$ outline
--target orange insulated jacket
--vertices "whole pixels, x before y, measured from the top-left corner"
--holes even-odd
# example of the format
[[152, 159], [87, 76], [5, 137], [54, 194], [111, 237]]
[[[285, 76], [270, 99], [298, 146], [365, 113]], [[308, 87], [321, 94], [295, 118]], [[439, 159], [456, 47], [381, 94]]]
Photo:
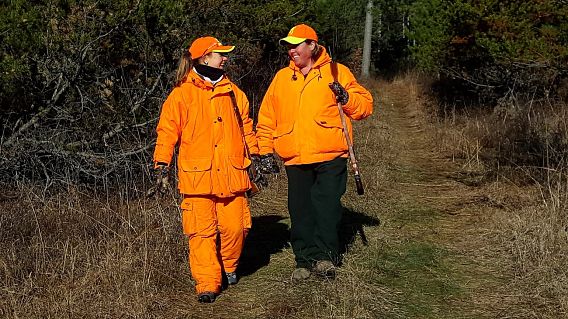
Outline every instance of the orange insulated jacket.
[[230, 197], [248, 190], [251, 186], [246, 169], [251, 163], [245, 156], [245, 147], [229, 93], [233, 91], [236, 97], [238, 107], [243, 123], [246, 142], [252, 154], [258, 154], [257, 142], [252, 129], [253, 124], [249, 116], [249, 103], [244, 93], [225, 77], [214, 86], [209, 82], [205, 81], [192, 70], [183, 84], [173, 90], [163, 105], [157, 129], [158, 134], [154, 156], [154, 163], [162, 162], [170, 164], [175, 146], [179, 144], [178, 167], [179, 189], [182, 194], [193, 195], [214, 195], [220, 197]]
[[[331, 58], [322, 46], [323, 51], [308, 74], [304, 76], [291, 60], [288, 67], [282, 69], [276, 74], [265, 95], [260, 108], [257, 127], [258, 144], [261, 155], [276, 152], [282, 159], [285, 165], [306, 164], [331, 160], [339, 156], [347, 157], [348, 150], [335, 97], [328, 85], [334, 81], [331, 69]], [[349, 133], [352, 139], [352, 128], [350, 119], [359, 120], [367, 117], [373, 113], [373, 102], [372, 95], [358, 83], [348, 68], [341, 64], [337, 64], [338, 81], [346, 90], [349, 94], [349, 99], [347, 104], [343, 106]]]

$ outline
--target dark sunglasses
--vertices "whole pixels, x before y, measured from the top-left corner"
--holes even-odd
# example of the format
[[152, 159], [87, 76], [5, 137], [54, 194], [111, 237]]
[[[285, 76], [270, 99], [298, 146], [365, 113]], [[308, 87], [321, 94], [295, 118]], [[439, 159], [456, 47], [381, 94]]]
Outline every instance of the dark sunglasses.
[[296, 44], [287, 43], [286, 46], [287, 50], [295, 49], [302, 44], [306, 42], [307, 41], [303, 41], [303, 42]]

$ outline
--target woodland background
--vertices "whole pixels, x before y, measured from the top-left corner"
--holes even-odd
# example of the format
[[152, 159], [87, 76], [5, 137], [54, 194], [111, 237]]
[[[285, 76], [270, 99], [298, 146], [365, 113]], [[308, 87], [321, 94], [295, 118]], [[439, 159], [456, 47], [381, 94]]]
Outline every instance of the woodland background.
[[355, 125], [355, 144], [367, 195], [355, 197], [351, 177], [342, 203], [346, 209], [340, 231], [345, 257], [334, 282], [313, 278], [297, 285], [289, 281], [294, 258], [290, 247], [285, 174], [270, 177], [270, 186], [250, 201], [253, 221], [239, 269], [240, 284], [224, 291], [212, 306], [198, 306], [187, 264], [187, 242], [180, 228], [179, 194], [173, 189], [161, 198], [147, 198], [156, 125], [161, 106], [171, 89], [178, 59], [196, 37], [210, 34], [237, 47], [228, 63], [228, 75], [248, 94], [253, 118], [275, 72], [287, 64], [286, 50], [277, 43], [294, 24], [307, 23], [317, 30], [321, 44], [358, 76], [362, 66], [365, 17], [368, 0], [207, 0], [48, 0], [4, 0], [0, 5], [0, 317], [15, 318], [549, 318], [568, 318], [568, 52], [568, 4], [566, 0], [414, 0], [372, 0], [371, 77], [360, 81], [374, 94], [374, 115]]
[[[287, 61], [285, 51], [277, 43], [295, 23], [309, 23], [318, 31], [322, 44], [329, 48], [336, 59], [347, 64], [358, 74], [360, 66], [366, 1], [334, 0], [302, 1], [287, 0], [267, 1], [212, 0], [208, 1], [178, 0], [91, 0], [81, 1], [61, 0], [43, 1], [9, 0], [0, 4], [0, 107], [2, 130], [0, 134], [0, 182], [6, 185], [22, 182], [41, 183], [47, 187], [70, 183], [106, 187], [144, 176], [151, 158], [154, 131], [161, 104], [172, 87], [172, 78], [180, 55], [196, 37], [210, 34], [238, 47], [227, 68], [230, 76], [249, 96], [254, 113], [271, 78]], [[532, 112], [562, 112], [544, 102], [568, 99], [568, 5], [562, 0], [522, 1], [467, 0], [463, 1], [429, 0], [398, 0], [394, 1], [374, 1], [374, 26], [372, 38], [372, 70], [374, 75], [388, 78], [414, 69], [431, 79], [431, 94], [439, 103], [436, 112], [442, 116], [460, 110], [500, 114], [509, 125], [498, 141], [486, 141], [510, 160], [541, 164], [545, 153], [548, 161], [563, 162], [567, 144], [565, 127], [541, 127], [537, 133], [522, 123], [523, 116]]]

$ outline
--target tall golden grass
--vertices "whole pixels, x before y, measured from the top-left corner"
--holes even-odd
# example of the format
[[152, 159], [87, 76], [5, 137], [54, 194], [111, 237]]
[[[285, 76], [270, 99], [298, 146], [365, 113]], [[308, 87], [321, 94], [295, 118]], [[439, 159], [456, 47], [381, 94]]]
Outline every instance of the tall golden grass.
[[[532, 100], [508, 99], [506, 103], [493, 107], [471, 108], [439, 105], [427, 94], [423, 94], [422, 106], [430, 117], [431, 128], [440, 151], [461, 165], [463, 170], [480, 177], [477, 182], [487, 193], [491, 200], [504, 208], [492, 215], [488, 235], [497, 237], [501, 246], [494, 249], [506, 252], [510, 264], [505, 269], [512, 272], [512, 280], [509, 284], [510, 296], [503, 297], [524, 306], [508, 310], [508, 318], [551, 318], [568, 317], [568, 209], [568, 104], [550, 99]], [[404, 79], [427, 93], [428, 81], [412, 74]], [[447, 112], [435, 111], [442, 106]]]
[[[459, 275], [451, 269], [434, 268], [425, 259], [427, 267], [415, 267], [415, 252], [423, 246], [437, 252], [438, 247], [417, 242], [419, 233], [434, 227], [434, 217], [424, 221], [430, 214], [441, 214], [417, 202], [399, 202], [415, 194], [401, 194], [396, 185], [403, 173], [406, 184], [435, 183], [419, 180], [409, 172], [395, 172], [401, 154], [413, 137], [427, 137], [418, 141], [425, 151], [433, 149], [460, 165], [470, 184], [484, 194], [483, 200], [490, 203], [477, 214], [484, 215], [480, 233], [496, 246], [479, 252], [481, 258], [499, 261], [496, 267], [508, 281], [498, 301], [511, 306], [503, 316], [515, 318], [560, 318], [568, 313], [567, 239], [568, 222], [566, 210], [568, 188], [566, 162], [561, 155], [566, 123], [565, 106], [548, 104], [548, 112], [536, 112], [534, 100], [529, 113], [498, 109], [491, 113], [450, 111], [442, 118], [432, 115], [432, 101], [427, 93], [428, 82], [414, 73], [387, 83], [367, 83], [377, 93], [376, 116], [356, 125], [356, 145], [367, 194], [364, 198], [355, 197], [351, 179], [343, 202], [351, 211], [352, 224], [347, 227], [351, 241], [337, 280], [330, 282], [315, 279], [299, 285], [291, 284], [289, 276], [293, 266], [293, 254], [287, 243], [286, 182], [283, 176], [271, 180], [271, 187], [256, 197], [252, 203], [253, 227], [245, 254], [246, 277], [236, 286], [225, 291], [215, 304], [205, 307], [197, 304], [187, 262], [187, 244], [180, 227], [179, 198], [172, 194], [156, 200], [137, 196], [147, 186], [131, 180], [116, 189], [104, 188], [97, 190], [77, 186], [55, 193], [47, 193], [43, 185], [16, 185], [8, 197], [5, 189], [0, 199], [0, 317], [17, 318], [320, 318], [404, 318], [429, 303], [433, 303], [422, 317], [436, 317], [438, 311], [467, 314], [475, 306], [452, 304], [448, 309], [447, 299], [456, 299], [452, 291], [432, 295], [418, 284], [406, 281], [405, 274], [427, 279], [424, 284], [452, 283], [441, 287], [460, 286]], [[398, 116], [380, 91], [394, 87], [407, 105], [404, 115], [418, 120], [409, 124], [410, 141], [395, 137], [393, 126], [383, 119]], [[524, 136], [511, 133], [542, 132], [533, 135], [548, 141], [543, 164], [535, 165], [534, 154], [525, 155], [517, 140]], [[367, 233], [367, 246], [352, 227], [356, 224]], [[414, 226], [401, 229], [397, 225], [401, 218]], [[453, 185], [446, 180], [435, 188]], [[406, 299], [404, 292], [420, 300]], [[425, 116], [430, 121], [426, 126], [421, 122]], [[437, 195], [454, 198], [454, 193]], [[489, 250], [498, 256], [487, 256]]]
[[[188, 253], [187, 240], [181, 230], [179, 200], [174, 190], [164, 198], [148, 199], [141, 195], [148, 186], [142, 181], [125, 181], [116, 187], [91, 188], [69, 184], [68, 188], [50, 192], [42, 185], [16, 185], [9, 195], [0, 198], [0, 317], [15, 318], [319, 318], [323, 315], [330, 318], [373, 318], [377, 309], [401, 318], [387, 288], [375, 285], [368, 279], [373, 270], [361, 268], [361, 259], [367, 259], [373, 253], [367, 247], [363, 248], [349, 225], [347, 231], [353, 248], [340, 271], [340, 278], [333, 282], [316, 279], [297, 285], [291, 284], [290, 275], [294, 268], [292, 251], [287, 243], [289, 235], [287, 220], [285, 175], [270, 179], [272, 184], [252, 201], [253, 227], [248, 237], [241, 269], [244, 276], [238, 285], [223, 292], [214, 305], [198, 305], [187, 259]], [[372, 192], [381, 187], [382, 179], [375, 182], [368, 180], [367, 191]], [[373, 211], [369, 211], [370, 217], [353, 213], [353, 219], [374, 220]], [[384, 167], [368, 165], [367, 172], [384, 171]], [[373, 208], [374, 200], [360, 204]], [[372, 141], [368, 141], [367, 149], [372, 153]], [[372, 134], [382, 133], [375, 129]]]

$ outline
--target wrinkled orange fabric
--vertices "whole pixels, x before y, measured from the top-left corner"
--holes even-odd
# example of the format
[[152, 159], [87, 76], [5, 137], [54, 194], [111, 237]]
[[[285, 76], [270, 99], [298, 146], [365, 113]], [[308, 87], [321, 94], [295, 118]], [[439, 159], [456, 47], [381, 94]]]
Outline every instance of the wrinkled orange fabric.
[[157, 128], [158, 135], [154, 155], [154, 162], [170, 164], [176, 146], [179, 146], [178, 161], [178, 189], [185, 196], [181, 204], [183, 230], [189, 237], [190, 255], [189, 259], [191, 271], [196, 283], [196, 289], [198, 293], [207, 291], [219, 293], [223, 268], [228, 273], [236, 270], [246, 235], [251, 226], [250, 210], [244, 193], [251, 185], [246, 169], [252, 163], [245, 155], [245, 149], [240, 128], [233, 107], [230, 91], [234, 92], [244, 128], [246, 142], [252, 154], [258, 154], [258, 149], [256, 139], [252, 129], [252, 121], [249, 117], [249, 103], [244, 93], [226, 77], [214, 86], [209, 82], [203, 80], [195, 71], [191, 71], [184, 82], [172, 91], [163, 105]]
[[[196, 289], [197, 293], [209, 291], [219, 293], [221, 288], [221, 272], [235, 272], [237, 267], [246, 236], [251, 226], [251, 217], [247, 199], [243, 196], [226, 198], [195, 196], [186, 196], [181, 204], [182, 212], [182, 221], [184, 233], [189, 236], [190, 253], [189, 258], [192, 276], [196, 282]], [[217, 231], [219, 235], [219, 241], [217, 244]]]
[[[347, 157], [348, 149], [345, 139], [335, 97], [328, 84], [334, 81], [331, 71], [331, 60], [325, 49], [321, 47], [323, 51], [309, 72], [305, 77], [291, 60], [289, 66], [280, 70], [273, 79], [263, 99], [258, 116], [257, 133], [259, 151], [262, 155], [275, 152], [281, 157], [285, 165], [307, 164], [331, 160], [340, 156]], [[373, 99], [371, 94], [357, 82], [355, 78], [348, 68], [338, 62], [338, 82], [349, 92], [349, 99], [347, 104], [343, 106], [349, 133], [352, 137], [351, 119], [358, 120], [368, 117], [373, 111]]]
[[154, 155], [154, 162], [170, 163], [176, 146], [179, 142], [178, 169], [179, 182], [178, 187], [182, 194], [199, 195], [215, 195], [221, 197], [233, 196], [249, 189], [251, 185], [246, 170], [251, 162], [245, 156], [241, 132], [233, 109], [229, 91], [234, 91], [243, 123], [246, 141], [252, 155], [258, 153], [257, 143], [252, 128], [253, 124], [249, 116], [249, 103], [244, 93], [235, 85], [230, 82], [226, 77], [214, 86], [200, 78], [195, 72], [191, 71], [182, 85], [175, 88], [164, 103], [157, 128], [158, 135]]

